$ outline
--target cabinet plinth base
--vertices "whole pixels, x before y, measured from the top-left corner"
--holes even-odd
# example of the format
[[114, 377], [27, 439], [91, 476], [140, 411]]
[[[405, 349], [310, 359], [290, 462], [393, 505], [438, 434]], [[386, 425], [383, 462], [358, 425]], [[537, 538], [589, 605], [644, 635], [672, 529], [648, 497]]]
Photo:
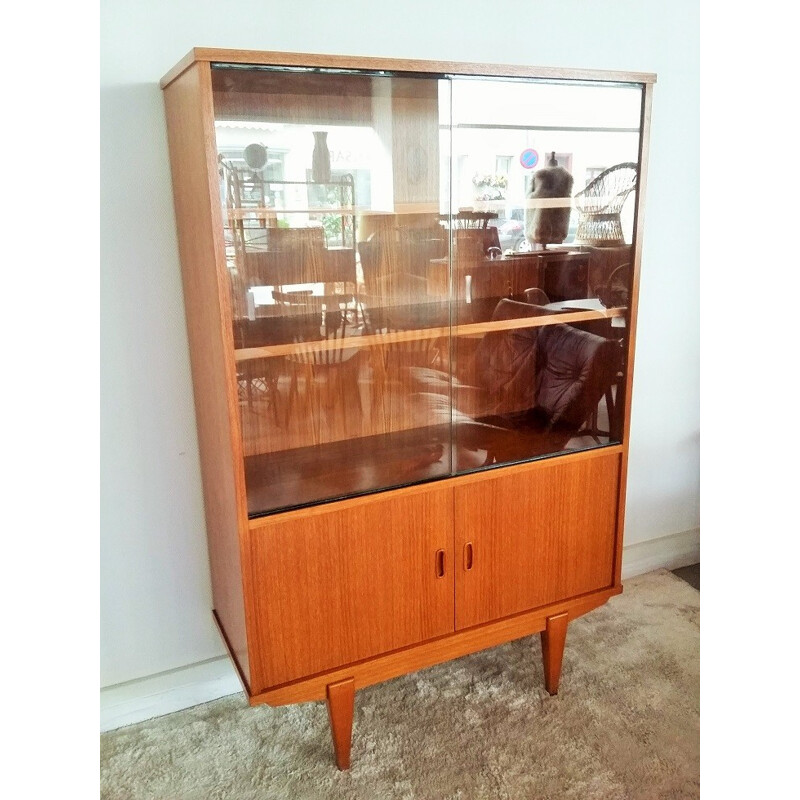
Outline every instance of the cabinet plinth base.
[[302, 702], [327, 700], [327, 686], [352, 678], [358, 687], [362, 688], [501, 644], [545, 631], [548, 618], [567, 612], [571, 621], [604, 604], [612, 597], [622, 592], [622, 586], [618, 585], [501, 620], [454, 633], [401, 650], [389, 653], [285, 684], [249, 692], [248, 699], [251, 705], [265, 704], [279, 706]]
[[544, 668], [545, 688], [550, 695], [556, 695], [558, 691], [569, 616], [568, 612], [546, 618], [546, 628], [540, 633]]

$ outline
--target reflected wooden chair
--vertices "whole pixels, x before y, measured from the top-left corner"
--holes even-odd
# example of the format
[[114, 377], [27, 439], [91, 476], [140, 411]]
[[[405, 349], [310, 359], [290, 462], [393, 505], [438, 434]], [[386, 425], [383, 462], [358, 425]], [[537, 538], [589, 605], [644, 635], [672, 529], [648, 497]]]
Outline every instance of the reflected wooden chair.
[[[345, 345], [344, 340], [359, 333], [348, 326], [348, 310], [354, 302], [353, 294], [312, 295], [309, 291], [286, 292], [275, 289], [272, 295], [291, 327], [291, 337], [296, 347], [286, 358], [291, 371], [286, 414], [286, 424], [297, 414], [310, 423], [314, 444], [318, 444], [334, 435], [332, 428], [338, 425], [344, 434], [349, 421], [348, 402], [351, 398], [360, 416], [363, 412], [359, 387], [360, 348]], [[322, 429], [323, 413], [328, 423], [328, 431]]]
[[469, 209], [462, 209], [455, 214], [443, 214], [439, 215], [440, 222], [444, 227], [448, 227], [454, 230], [475, 229], [485, 230], [489, 226], [489, 222], [498, 218], [498, 212], [477, 211]]
[[[616, 327], [609, 325], [606, 336], [618, 344], [620, 352], [620, 365], [614, 380], [606, 393], [605, 397], [609, 423], [607, 431], [599, 429], [597, 414], [592, 420], [590, 426], [592, 437], [607, 436], [613, 441], [621, 439], [622, 433], [622, 421], [620, 413], [623, 406], [621, 394], [624, 390], [626, 367], [626, 327]], [[632, 275], [632, 265], [626, 262], [613, 269], [607, 280], [597, 288], [598, 299], [607, 308], [627, 308], [629, 304]]]
[[[262, 417], [270, 413], [276, 426], [281, 426], [283, 419], [281, 412], [282, 401], [279, 386], [281, 378], [285, 376], [284, 358], [280, 355], [239, 361], [236, 366], [239, 402], [249, 413]], [[242, 349], [280, 343], [281, 331], [275, 321], [265, 318], [254, 320], [242, 314], [234, 314], [232, 329], [235, 349]], [[270, 330], [270, 335], [265, 337], [265, 330]]]
[[457, 238], [465, 240], [464, 236], [459, 237], [459, 232], [471, 232], [467, 234], [473, 238], [476, 252], [482, 256], [501, 255], [500, 241], [497, 229], [493, 223], [498, 222], [498, 212], [478, 211], [463, 209], [454, 215], [440, 214], [439, 219], [441, 227], [452, 232], [454, 243]]
[[597, 297], [606, 308], [618, 307], [627, 308], [630, 300], [630, 290], [632, 279], [630, 263], [624, 263], [613, 269], [606, 281], [597, 288]]
[[371, 383], [371, 417], [380, 421], [381, 431], [385, 432], [393, 429], [394, 422], [403, 416], [402, 406], [411, 389], [408, 377], [408, 370], [415, 367], [431, 367], [439, 365], [447, 349], [439, 339], [428, 337], [424, 332], [427, 320], [420, 318], [425, 316], [429, 304], [391, 305], [382, 297], [365, 295], [361, 297], [364, 304], [365, 322], [364, 333], [374, 337], [386, 337], [385, 341], [370, 348]]
[[386, 302], [403, 303], [412, 303], [427, 296], [427, 279], [408, 270], [409, 260], [405, 243], [395, 241], [386, 235], [373, 234], [369, 239], [358, 243], [359, 258], [364, 281], [365, 293], [375, 298], [380, 297]]
[[247, 360], [237, 365], [237, 378], [240, 402], [245, 403], [249, 412], [257, 414], [265, 413], [262, 408], [270, 411], [276, 425], [281, 426], [281, 416], [279, 411], [280, 401], [280, 394], [278, 386], [280, 375], [280, 369], [274, 357]]

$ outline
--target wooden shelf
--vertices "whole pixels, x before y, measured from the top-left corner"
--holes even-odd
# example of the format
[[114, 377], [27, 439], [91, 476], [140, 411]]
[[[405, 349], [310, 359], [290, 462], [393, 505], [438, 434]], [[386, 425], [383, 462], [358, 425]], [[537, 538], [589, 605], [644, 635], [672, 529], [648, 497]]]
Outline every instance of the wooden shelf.
[[353, 215], [357, 209], [352, 206], [336, 206], [334, 207], [296, 208], [260, 207], [254, 207], [235, 209], [230, 209], [226, 212], [229, 218], [235, 220], [244, 220], [253, 219], [254, 221], [262, 218], [266, 219], [279, 214], [334, 214], [338, 216], [345, 215]]
[[292, 355], [300, 352], [305, 353], [322, 352], [352, 348], [378, 347], [390, 344], [454, 337], [481, 336], [487, 333], [560, 324], [568, 324], [624, 317], [627, 310], [623, 308], [612, 308], [605, 311], [569, 311], [543, 316], [427, 328], [386, 333], [352, 336], [340, 339], [281, 344], [239, 349], [235, 350], [235, 359], [237, 363], [260, 358]]

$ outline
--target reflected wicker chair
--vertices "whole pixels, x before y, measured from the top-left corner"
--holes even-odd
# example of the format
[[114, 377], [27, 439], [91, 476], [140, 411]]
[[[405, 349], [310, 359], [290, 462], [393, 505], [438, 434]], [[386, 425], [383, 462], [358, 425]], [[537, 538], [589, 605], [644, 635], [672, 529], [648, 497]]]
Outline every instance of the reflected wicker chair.
[[623, 162], [607, 169], [598, 175], [581, 191], [574, 195], [574, 204], [580, 214], [575, 242], [596, 246], [613, 246], [625, 243], [621, 222], [620, 213], [629, 194], [636, 188], [638, 173], [637, 164], [633, 162]]

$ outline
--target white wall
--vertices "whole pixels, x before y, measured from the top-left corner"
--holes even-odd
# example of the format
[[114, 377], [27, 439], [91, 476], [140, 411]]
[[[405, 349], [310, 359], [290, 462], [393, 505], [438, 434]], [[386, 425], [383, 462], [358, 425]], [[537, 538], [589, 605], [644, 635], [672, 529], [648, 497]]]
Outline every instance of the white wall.
[[[627, 70], [656, 73], [631, 436], [626, 545], [641, 545], [674, 534], [691, 538], [699, 527], [699, 7], [695, 0], [507, 1], [493, 6], [474, 0], [406, 0], [392, 5], [363, 0], [307, 0], [298, 4], [260, 0], [104, 0], [101, 5], [101, 679], [106, 698], [131, 698], [164, 677], [122, 687], [116, 685], [218, 658], [224, 653], [210, 615], [211, 600], [197, 446], [160, 77], [194, 46], [273, 50]], [[187, 704], [209, 698], [188, 693], [175, 702]]]

